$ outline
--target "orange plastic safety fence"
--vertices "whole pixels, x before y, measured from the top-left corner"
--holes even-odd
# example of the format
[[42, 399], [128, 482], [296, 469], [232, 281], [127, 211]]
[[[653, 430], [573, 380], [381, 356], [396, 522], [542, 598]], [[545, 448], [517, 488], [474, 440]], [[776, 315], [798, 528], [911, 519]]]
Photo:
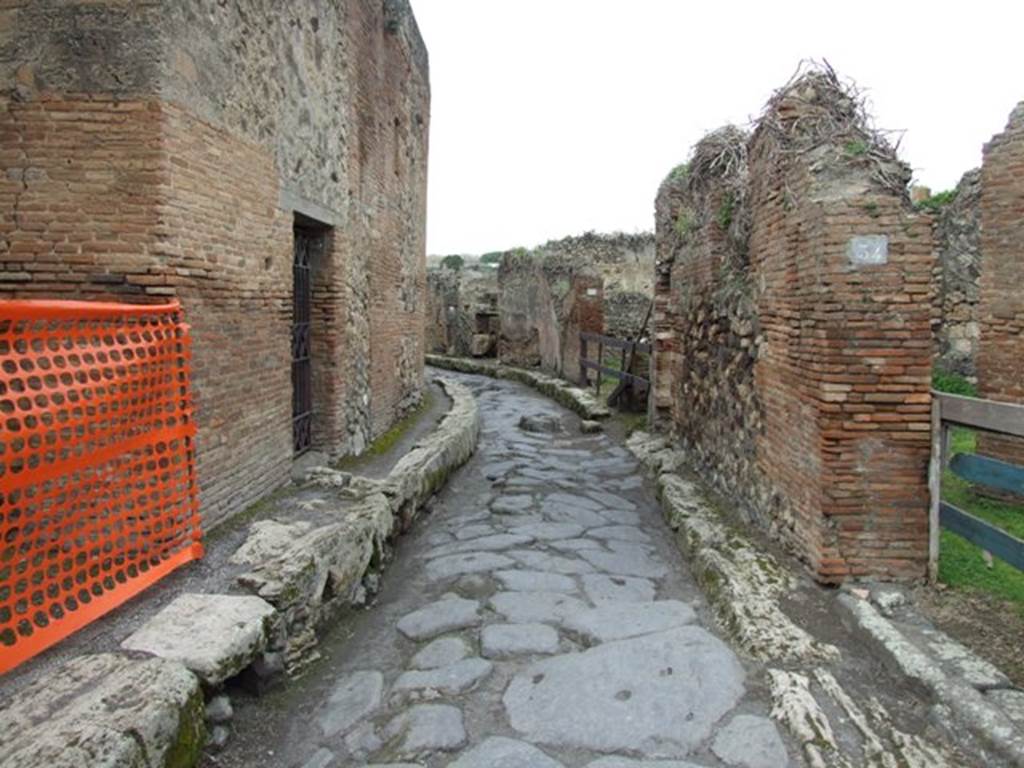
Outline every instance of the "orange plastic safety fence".
[[178, 304], [142, 305], [54, 301], [1, 301], [0, 306], [0, 640], [0, 673], [7, 671], [109, 611], [187, 561], [203, 556], [194, 465], [195, 429], [189, 385], [190, 337]]

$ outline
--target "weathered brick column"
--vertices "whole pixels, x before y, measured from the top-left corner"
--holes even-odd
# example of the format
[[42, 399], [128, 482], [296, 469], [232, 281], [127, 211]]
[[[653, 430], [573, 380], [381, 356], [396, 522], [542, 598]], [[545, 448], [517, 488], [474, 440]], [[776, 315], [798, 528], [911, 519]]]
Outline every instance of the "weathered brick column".
[[905, 192], [910, 171], [866, 124], [857, 104], [828, 73], [811, 73], [774, 97], [750, 144], [752, 226], [750, 247], [753, 281], [760, 286], [758, 309], [765, 339], [754, 377], [766, 414], [759, 443], [758, 466], [776, 489], [775, 512], [819, 580], [829, 582], [860, 574], [898, 578], [923, 576], [927, 559], [927, 467], [929, 458], [931, 347], [930, 321], [934, 255], [929, 219], [915, 213]]
[[[980, 338], [978, 350], [978, 390], [981, 397], [1007, 402], [1024, 403], [1024, 102], [1020, 102], [1012, 113], [1004, 132], [996, 136], [985, 146], [981, 186], [981, 272], [979, 306]], [[979, 444], [979, 452], [1013, 463], [1024, 465], [1024, 441], [982, 434]]]

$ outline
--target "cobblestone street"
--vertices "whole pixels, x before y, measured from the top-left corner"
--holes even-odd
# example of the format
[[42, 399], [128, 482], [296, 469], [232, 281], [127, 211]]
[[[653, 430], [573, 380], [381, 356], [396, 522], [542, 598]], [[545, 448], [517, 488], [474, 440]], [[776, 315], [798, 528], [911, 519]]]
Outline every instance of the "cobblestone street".
[[292, 712], [266, 764], [314, 768], [348, 765], [565, 766], [624, 768], [631, 765], [780, 767], [790, 764], [786, 746], [768, 715], [767, 695], [747, 682], [755, 675], [707, 625], [700, 600], [633, 457], [606, 435], [581, 435], [577, 417], [517, 384], [463, 377], [479, 397], [484, 422], [479, 454], [451, 480], [432, 513], [402, 545], [374, 609], [358, 618], [350, 635], [325, 641], [326, 654], [339, 661], [320, 664], [290, 695]]

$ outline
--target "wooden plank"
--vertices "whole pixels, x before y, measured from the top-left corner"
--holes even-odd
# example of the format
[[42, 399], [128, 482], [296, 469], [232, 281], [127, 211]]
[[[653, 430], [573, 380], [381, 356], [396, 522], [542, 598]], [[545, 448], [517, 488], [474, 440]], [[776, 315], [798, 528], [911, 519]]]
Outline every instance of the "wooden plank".
[[964, 426], [973, 427], [1000, 433], [1024, 437], [1024, 405], [1007, 403], [936, 392], [932, 396], [940, 400], [943, 420]]
[[630, 381], [638, 384], [649, 385], [649, 381], [647, 379], [607, 367], [592, 361], [581, 361], [581, 366], [591, 370], [595, 370], [621, 380]]
[[624, 340], [612, 337], [605, 336], [589, 332], [581, 332], [580, 337], [581, 341], [588, 341], [598, 343], [611, 348], [626, 349], [635, 349], [642, 352], [650, 352], [652, 345], [629, 340]]
[[940, 518], [942, 527], [964, 538], [1019, 570], [1024, 571], [1024, 542], [987, 522], [943, 501], [940, 505]]
[[1024, 467], [1012, 464], [988, 457], [962, 453], [955, 456], [950, 463], [951, 470], [960, 477], [972, 483], [1017, 494], [1024, 497]]
[[929, 520], [929, 578], [933, 583], [937, 580], [939, 551], [941, 480], [944, 459], [943, 454], [944, 445], [941, 408], [941, 400], [934, 398], [932, 404], [931, 416], [932, 434], [931, 457], [929, 467], [929, 491], [930, 497]]

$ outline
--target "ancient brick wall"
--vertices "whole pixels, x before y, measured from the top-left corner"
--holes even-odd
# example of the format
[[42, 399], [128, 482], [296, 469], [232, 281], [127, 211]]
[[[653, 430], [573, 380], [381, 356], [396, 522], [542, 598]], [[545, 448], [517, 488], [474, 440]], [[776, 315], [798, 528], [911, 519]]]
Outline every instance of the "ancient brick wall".
[[976, 373], [975, 361], [980, 333], [977, 314], [981, 262], [980, 239], [980, 224], [981, 172], [976, 169], [965, 174], [957, 186], [953, 199], [936, 213], [935, 238], [938, 251], [936, 354], [935, 364], [937, 369], [975, 379]]
[[655, 240], [653, 233], [627, 234], [622, 233], [608, 234], [589, 232], [582, 235], [548, 242], [539, 249], [548, 255], [593, 265], [602, 278], [604, 299], [604, 334], [620, 338], [634, 338], [644, 330], [654, 291]]
[[[978, 389], [980, 397], [1006, 402], [1024, 403], [1024, 291], [1021, 287], [1024, 282], [1024, 128], [1024, 101], [1012, 112], [1005, 130], [996, 136], [985, 146], [981, 178], [981, 242], [982, 262], [978, 316], [981, 329], [977, 360]], [[1024, 466], [1024, 441], [982, 434], [979, 443], [979, 452]]]
[[157, 301], [178, 296], [195, 331], [194, 362], [201, 504], [210, 525], [287, 479], [291, 461], [291, 354], [293, 227], [297, 222], [317, 226], [324, 236], [313, 265], [314, 446], [334, 454], [359, 451], [418, 400], [422, 378], [424, 291], [424, 216], [429, 95], [426, 54], [407, 5], [353, 0], [327, 5], [312, 0], [289, 4], [191, 0], [181, 3], [8, 3], [0, 30], [0, 161], [0, 295]]
[[[656, 391], [655, 412], [692, 444], [721, 487], [739, 499], [806, 562], [818, 580], [835, 583], [852, 574], [905, 578], [923, 576], [927, 559], [927, 495], [934, 255], [929, 217], [914, 211], [905, 188], [910, 175], [883, 138], [869, 129], [857, 99], [827, 72], [810, 72], [775, 94], [747, 146], [749, 182], [738, 200], [723, 201], [728, 174], [707, 172], [723, 165], [703, 162], [700, 178], [721, 180], [662, 192], [662, 208], [675, 206], [677, 243], [665, 237], [664, 215], [659, 214], [659, 272], [656, 357]], [[749, 234], [730, 244], [722, 226], [731, 207], [730, 225], [749, 216]], [[736, 398], [750, 405], [755, 414], [732, 410], [720, 401]], [[704, 427], [690, 417], [694, 409], [706, 416]], [[753, 317], [744, 317], [746, 296], [752, 303]]]
[[600, 333], [603, 327], [603, 281], [599, 272], [579, 257], [562, 253], [548, 253], [542, 248], [535, 251], [516, 250], [504, 254], [498, 272], [498, 312], [500, 328], [498, 342], [498, 356], [501, 361], [511, 365], [542, 368], [552, 373], [574, 379], [579, 377], [579, 332], [584, 331]]

